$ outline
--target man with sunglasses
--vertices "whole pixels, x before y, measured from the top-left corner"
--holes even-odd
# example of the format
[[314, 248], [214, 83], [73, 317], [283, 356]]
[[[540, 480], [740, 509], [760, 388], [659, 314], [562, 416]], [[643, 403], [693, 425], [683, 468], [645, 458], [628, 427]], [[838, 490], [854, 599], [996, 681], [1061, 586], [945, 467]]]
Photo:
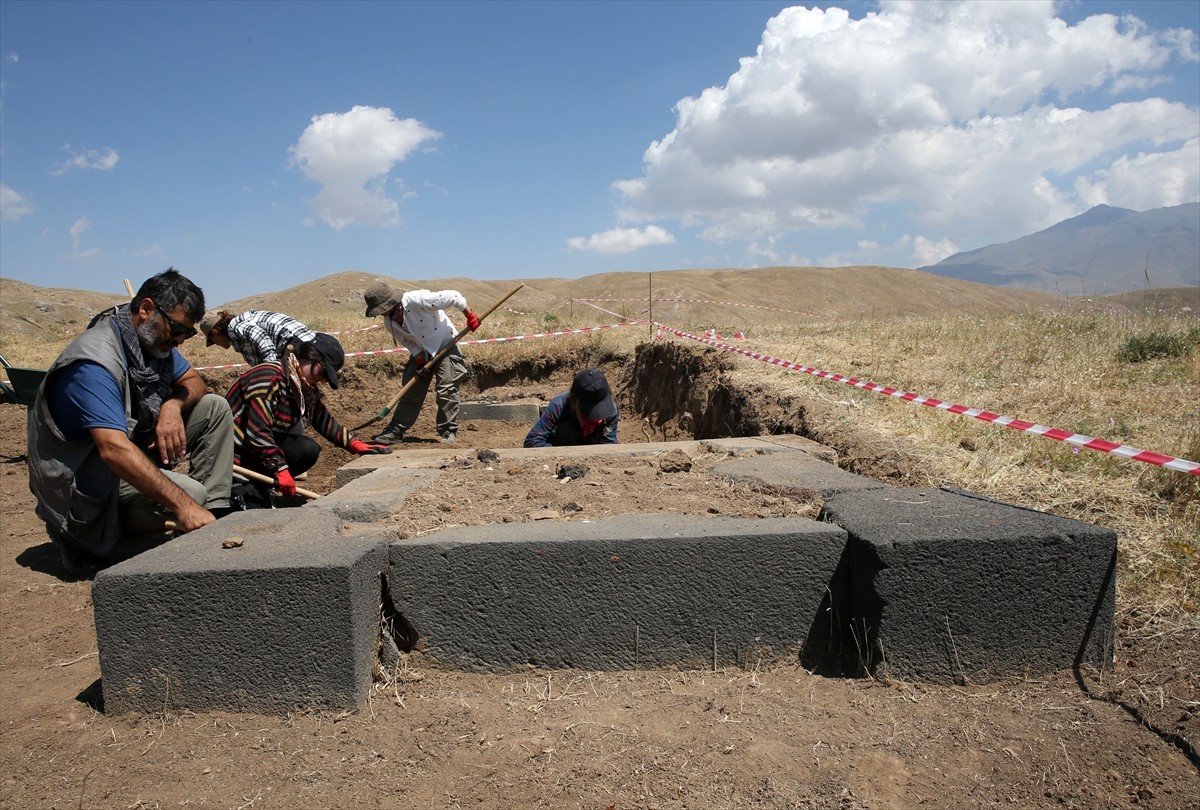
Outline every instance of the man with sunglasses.
[[[410, 353], [402, 374], [402, 385], [416, 380], [396, 405], [393, 415], [386, 429], [374, 437], [374, 443], [393, 445], [402, 441], [406, 432], [416, 422], [432, 382], [435, 386], [436, 426], [441, 442], [452, 443], [456, 441], [460, 410], [460, 385], [472, 372], [460, 350], [453, 342], [457, 334], [456, 327], [444, 310], [451, 308], [461, 311], [466, 321], [466, 330], [473, 332], [480, 327], [480, 319], [468, 306], [465, 297], [457, 290], [432, 291], [423, 289], [402, 291], [380, 281], [364, 290], [365, 318], [384, 316], [384, 324], [396, 343], [405, 347]], [[447, 346], [452, 347], [436, 364], [431, 361]]]
[[[180, 533], [202, 528], [229, 510], [234, 446], [232, 416], [225, 398], [209, 393], [205, 383], [177, 349], [196, 332], [194, 326], [205, 310], [203, 291], [172, 267], [144, 282], [131, 302], [100, 312], [50, 367], [30, 414], [27, 457], [30, 487], [38, 502], [36, 509], [70, 574], [93, 573], [112, 556], [115, 544], [131, 535], [162, 533], [169, 519]], [[187, 475], [171, 468], [188, 459]]]

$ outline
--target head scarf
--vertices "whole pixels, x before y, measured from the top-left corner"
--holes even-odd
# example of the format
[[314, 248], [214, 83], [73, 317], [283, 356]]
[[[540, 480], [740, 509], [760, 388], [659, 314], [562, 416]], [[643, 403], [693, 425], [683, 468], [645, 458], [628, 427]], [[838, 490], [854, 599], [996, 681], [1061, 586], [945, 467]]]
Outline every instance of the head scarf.
[[132, 441], [144, 449], [156, 439], [156, 426], [162, 403], [171, 393], [173, 386], [174, 358], [170, 355], [162, 359], [146, 356], [132, 322], [131, 304], [124, 304], [102, 312], [89, 324], [89, 328], [106, 319], [110, 319], [124, 347], [127, 364], [131, 402], [131, 412], [136, 419]]

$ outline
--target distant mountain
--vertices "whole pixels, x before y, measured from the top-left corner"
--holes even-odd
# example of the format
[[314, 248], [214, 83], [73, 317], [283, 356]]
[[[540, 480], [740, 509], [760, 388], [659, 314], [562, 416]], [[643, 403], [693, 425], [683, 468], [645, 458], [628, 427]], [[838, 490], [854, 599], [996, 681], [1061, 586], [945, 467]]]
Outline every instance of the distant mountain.
[[1114, 294], [1149, 288], [1200, 286], [1200, 202], [1142, 212], [1100, 205], [1039, 232], [1002, 244], [997, 244], [954, 255], [934, 265], [917, 269], [942, 276], [997, 286], [1076, 296]]

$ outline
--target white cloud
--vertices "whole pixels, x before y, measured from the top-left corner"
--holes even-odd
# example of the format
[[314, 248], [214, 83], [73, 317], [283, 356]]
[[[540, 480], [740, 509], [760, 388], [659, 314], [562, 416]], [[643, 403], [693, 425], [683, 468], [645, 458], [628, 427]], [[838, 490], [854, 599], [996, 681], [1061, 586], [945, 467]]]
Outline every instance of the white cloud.
[[[911, 239], [911, 254], [917, 266], [926, 266], [935, 264], [950, 256], [960, 252], [959, 247], [953, 242], [947, 239], [937, 240], [932, 240], [919, 235]], [[906, 243], [910, 241], [906, 239]]]
[[36, 210], [32, 202], [23, 195], [5, 184], [0, 183], [0, 217], [14, 221], [18, 220]]
[[85, 215], [74, 222], [69, 231], [70, 236], [73, 248], [79, 246], [80, 236], [91, 227], [91, 219]]
[[395, 164], [404, 160], [424, 143], [442, 137], [440, 133], [411, 118], [401, 120], [388, 108], [356, 106], [346, 113], [331, 113], [315, 116], [295, 145], [289, 148], [292, 165], [298, 166], [308, 178], [320, 184], [321, 189], [311, 203], [313, 213], [337, 231], [351, 223], [361, 223], [388, 226], [399, 223], [399, 206], [384, 193], [388, 175]]
[[1107, 204], [1138, 210], [1183, 204], [1195, 200], [1194, 190], [1200, 183], [1200, 138], [1193, 138], [1176, 151], [1150, 153], [1140, 152], [1135, 155], [1122, 155], [1107, 167], [1076, 181], [1076, 190], [1079, 197], [1088, 205]]
[[67, 146], [63, 148], [72, 156], [68, 160], [51, 169], [50, 174], [59, 176], [74, 169], [81, 169], [105, 171], [110, 171], [114, 169], [119, 160], [119, 154], [114, 150], [107, 147], [103, 150], [90, 149], [76, 153]]
[[567, 240], [568, 246], [574, 250], [593, 252], [603, 254], [617, 254], [629, 252], [649, 246], [675, 243], [675, 237], [659, 226], [651, 225], [643, 229], [629, 228], [615, 228], [586, 237], [572, 237]]
[[101, 255], [102, 251], [100, 248], [92, 248], [85, 250], [66, 254], [66, 259], [77, 260], [84, 260], [94, 258], [97, 256]]
[[142, 257], [160, 256], [164, 254], [163, 248], [159, 244], [155, 243], [146, 247], [134, 249], [132, 252], [135, 256]]
[[615, 182], [623, 217], [634, 223], [674, 219], [714, 240], [743, 240], [761, 252], [764, 236], [814, 229], [858, 228], [882, 205], [904, 209], [917, 227], [938, 236], [915, 238], [903, 247], [920, 257], [963, 242], [983, 244], [1029, 233], [1076, 214], [1100, 198], [1140, 210], [1200, 199], [1200, 171], [1196, 144], [1200, 122], [1196, 107], [1155, 98], [1111, 103], [1109, 94], [1162, 82], [1168, 65], [1197, 61], [1195, 32], [1154, 32], [1135, 18], [1094, 15], [1073, 26], [1055, 17], [1053, 2], [923, 2], [883, 0], [879, 12], [854, 21], [844, 9], [788, 8], [769, 21], [755, 56], [745, 58], [727, 82], [676, 103], [676, 128], [644, 151], [642, 176]]

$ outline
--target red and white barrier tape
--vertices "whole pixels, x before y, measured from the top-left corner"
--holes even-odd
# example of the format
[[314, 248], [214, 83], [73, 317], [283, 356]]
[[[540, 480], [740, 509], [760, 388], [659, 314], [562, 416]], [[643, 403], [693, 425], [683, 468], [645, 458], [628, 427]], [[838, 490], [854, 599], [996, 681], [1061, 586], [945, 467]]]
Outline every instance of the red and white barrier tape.
[[460, 343], [474, 344], [493, 343], [524, 340], [529, 339], [586, 333], [637, 325], [644, 325], [651, 322], [646, 320], [637, 320], [611, 324], [541, 333], [535, 333], [505, 337], [479, 339], [470, 341], [464, 341]]
[[1200, 463], [1068, 431], [997, 414], [984, 410], [947, 402], [875, 383], [789, 362], [785, 360], [690, 334], [656, 322], [656, 326], [677, 336], [703, 343], [793, 371], [800, 372], [876, 393], [1027, 432], [1057, 440], [1078, 447], [1082, 447], [1172, 469], [1200, 477]]
[[352, 329], [326, 332], [326, 334], [334, 335], [359, 333], [378, 330], [383, 328], [382, 324], [377, 323], [372, 325], [364, 327]]
[[[609, 315], [620, 318], [624, 318], [628, 320], [626, 316], [620, 314], [604, 308], [587, 299], [574, 299], [592, 308]], [[644, 323], [647, 321], [639, 321], [639, 323]]]

